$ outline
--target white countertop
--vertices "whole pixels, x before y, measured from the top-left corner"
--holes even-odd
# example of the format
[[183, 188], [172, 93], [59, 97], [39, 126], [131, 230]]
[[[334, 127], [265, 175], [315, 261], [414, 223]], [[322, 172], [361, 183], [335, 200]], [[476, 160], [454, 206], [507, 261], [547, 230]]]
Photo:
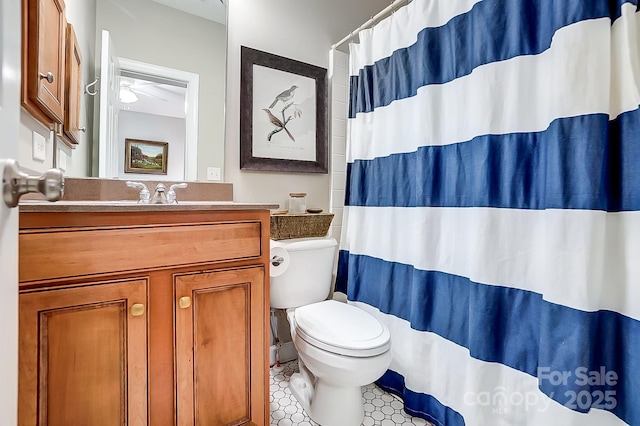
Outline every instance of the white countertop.
[[279, 204], [261, 203], [239, 203], [227, 201], [178, 201], [178, 204], [139, 204], [135, 201], [124, 200], [120, 201], [63, 201], [51, 202], [35, 200], [24, 200], [19, 203], [19, 210], [22, 212], [124, 212], [147, 211], [185, 211], [230, 210], [270, 210], [279, 208]]

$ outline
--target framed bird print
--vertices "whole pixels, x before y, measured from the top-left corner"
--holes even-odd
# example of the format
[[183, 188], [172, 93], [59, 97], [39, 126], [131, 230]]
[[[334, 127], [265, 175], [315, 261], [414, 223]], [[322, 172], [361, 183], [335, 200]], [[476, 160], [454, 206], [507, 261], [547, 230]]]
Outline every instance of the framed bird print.
[[289, 172], [328, 173], [328, 160], [327, 141], [328, 137], [327, 84], [327, 69], [242, 46], [241, 55], [240, 168], [246, 170]]

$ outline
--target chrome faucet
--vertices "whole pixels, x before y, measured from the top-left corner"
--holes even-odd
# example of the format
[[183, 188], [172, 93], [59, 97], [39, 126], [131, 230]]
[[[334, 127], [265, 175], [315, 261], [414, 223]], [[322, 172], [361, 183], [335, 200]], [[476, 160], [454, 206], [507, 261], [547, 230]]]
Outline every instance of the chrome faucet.
[[156, 186], [155, 190], [150, 202], [152, 204], [168, 204], [167, 197], [165, 191], [165, 185], [159, 182]]
[[178, 188], [186, 188], [188, 183], [184, 183], [173, 184], [170, 186], [168, 191], [166, 191], [166, 186], [162, 183], [158, 183], [155, 188], [153, 196], [151, 196], [146, 184], [139, 182], [127, 181], [126, 185], [133, 188], [140, 188], [139, 200], [138, 203], [145, 204], [177, 204], [177, 199], [175, 189]]

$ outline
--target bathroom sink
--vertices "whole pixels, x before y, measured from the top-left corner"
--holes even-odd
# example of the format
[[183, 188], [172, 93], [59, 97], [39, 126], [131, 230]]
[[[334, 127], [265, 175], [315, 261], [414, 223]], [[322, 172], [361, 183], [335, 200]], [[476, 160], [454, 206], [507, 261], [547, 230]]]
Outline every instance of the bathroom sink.
[[[62, 200], [55, 202], [47, 202], [41, 197], [23, 197], [20, 201], [20, 210], [24, 212], [80, 212], [84, 211], [99, 212], [171, 211], [176, 210], [270, 210], [279, 208], [279, 204], [257, 203], [237, 203], [233, 201], [232, 183], [189, 182], [187, 187], [178, 187], [175, 194], [178, 204], [146, 204], [138, 203], [140, 197], [140, 188], [129, 187], [124, 180], [116, 179], [92, 178], [65, 178], [65, 188]], [[152, 200], [159, 182], [155, 181], [145, 181], [145, 185], [150, 193], [147, 199]], [[163, 182], [166, 190], [165, 199], [175, 182]]]

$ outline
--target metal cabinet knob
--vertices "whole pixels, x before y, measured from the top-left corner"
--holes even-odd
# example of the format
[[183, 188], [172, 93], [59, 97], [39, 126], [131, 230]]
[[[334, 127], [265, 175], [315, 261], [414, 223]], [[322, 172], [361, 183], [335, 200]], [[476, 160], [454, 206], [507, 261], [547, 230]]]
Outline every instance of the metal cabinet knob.
[[54, 76], [55, 75], [51, 72], [47, 72], [46, 74], [42, 73], [39, 73], [40, 79], [46, 79], [49, 83], [53, 83], [55, 79]]
[[132, 316], [139, 316], [143, 315], [145, 311], [145, 307], [144, 304], [140, 303], [136, 303], [131, 306], [130, 311]]
[[58, 169], [51, 169], [47, 171], [40, 176], [30, 176], [20, 170], [18, 162], [14, 160], [6, 160], [3, 176], [3, 196], [5, 204], [11, 208], [17, 206], [21, 196], [27, 193], [33, 192], [42, 194], [47, 201], [57, 201], [63, 196], [64, 190], [64, 177], [62, 171]]
[[190, 307], [191, 305], [191, 297], [186, 296], [179, 298], [179, 306], [181, 309], [185, 309]]

